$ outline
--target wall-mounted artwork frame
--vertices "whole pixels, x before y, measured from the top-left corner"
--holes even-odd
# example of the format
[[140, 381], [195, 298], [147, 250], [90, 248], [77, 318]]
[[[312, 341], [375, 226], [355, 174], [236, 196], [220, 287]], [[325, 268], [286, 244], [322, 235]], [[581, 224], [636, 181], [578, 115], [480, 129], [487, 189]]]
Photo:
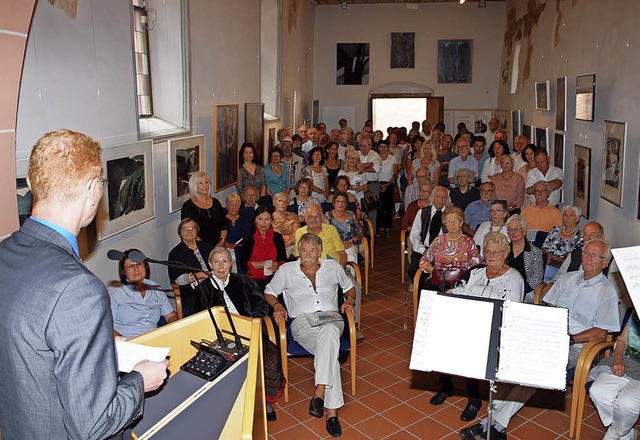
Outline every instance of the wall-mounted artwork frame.
[[250, 142], [254, 145], [258, 157], [254, 158], [254, 162], [261, 165], [264, 165], [264, 159], [267, 155], [264, 150], [264, 103], [245, 103], [244, 108], [244, 142]]
[[188, 137], [168, 140], [168, 161], [169, 195], [169, 212], [172, 213], [180, 210], [182, 205], [190, 196], [188, 185], [189, 180], [193, 174], [199, 171], [204, 171], [204, 162], [205, 140], [204, 135], [199, 135]]
[[274, 127], [270, 128], [269, 128], [268, 132], [269, 140], [269, 151], [270, 151], [275, 147], [276, 143], [276, 128]]
[[532, 135], [532, 131], [533, 127], [532, 126], [527, 124], [523, 124], [522, 127], [522, 135], [527, 137], [529, 140], [533, 140]]
[[394, 32], [391, 35], [390, 66], [393, 69], [398, 68], [415, 68], [415, 32], [402, 32], [398, 33]]
[[553, 160], [553, 166], [563, 169], [564, 161], [564, 153], [565, 135], [561, 133], [555, 133], [554, 139]]
[[337, 43], [336, 68], [336, 85], [369, 85], [369, 75], [370, 47], [369, 43]]
[[626, 143], [626, 123], [606, 120], [604, 122], [604, 148], [603, 169], [601, 183], [601, 197], [618, 207], [622, 208], [623, 190], [623, 177], [625, 161]]
[[537, 110], [550, 111], [550, 102], [549, 98], [550, 94], [550, 84], [549, 80], [542, 82], [535, 82], [535, 106]]
[[556, 83], [556, 114], [555, 116], [556, 122], [555, 126], [556, 130], [566, 131], [566, 117], [567, 81], [566, 76], [561, 78], [557, 78]]
[[577, 76], [576, 83], [576, 120], [594, 122], [595, 104], [596, 74], [590, 74], [586, 75]]
[[578, 206], [582, 211], [582, 216], [589, 220], [590, 194], [591, 160], [591, 149], [587, 147], [575, 144], [574, 165], [574, 180], [573, 184], [574, 190], [574, 205]]
[[511, 135], [510, 139], [514, 140], [516, 136], [522, 135], [522, 127], [521, 110], [511, 110]]
[[155, 214], [153, 164], [153, 142], [148, 140], [137, 142], [107, 147], [103, 148], [102, 159], [105, 176], [108, 180], [96, 217], [98, 238], [101, 241], [154, 218]]
[[533, 142], [541, 149], [543, 149], [548, 152], [550, 151], [549, 136], [549, 127], [535, 127], [535, 138]]
[[215, 129], [214, 146], [214, 192], [219, 192], [237, 183], [238, 179], [238, 153], [239, 149], [238, 140], [238, 114], [239, 104], [231, 104], [229, 105], [216, 105], [214, 111], [214, 125]]
[[26, 178], [28, 170], [29, 159], [18, 159], [16, 162], [16, 189], [19, 224], [21, 226], [31, 214], [33, 196], [30, 189], [27, 184]]
[[437, 61], [438, 71], [438, 83], [472, 83], [473, 39], [447, 40], [438, 40], [438, 57]]

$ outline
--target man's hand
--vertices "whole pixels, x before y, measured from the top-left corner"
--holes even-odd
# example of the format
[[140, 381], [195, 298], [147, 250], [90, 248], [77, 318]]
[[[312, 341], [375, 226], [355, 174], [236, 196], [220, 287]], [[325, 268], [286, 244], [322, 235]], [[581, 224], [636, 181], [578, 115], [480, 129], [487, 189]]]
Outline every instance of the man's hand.
[[612, 372], [617, 376], [622, 377], [624, 374], [625, 368], [624, 361], [622, 360], [615, 359], [611, 367]]
[[353, 314], [355, 315], [355, 310], [354, 305], [351, 300], [350, 301], [347, 297], [347, 301], [346, 299], [341, 306], [340, 310], [343, 314], [349, 311]]
[[166, 359], [161, 362], [156, 362], [145, 360], [138, 363], [134, 366], [133, 371], [136, 371], [143, 375], [144, 389], [144, 393], [154, 391], [162, 385], [167, 376], [167, 369], [170, 364]]
[[277, 324], [279, 322], [281, 317], [282, 317], [285, 322], [288, 318], [288, 313], [286, 309], [280, 302], [276, 302], [273, 306], [273, 317]]

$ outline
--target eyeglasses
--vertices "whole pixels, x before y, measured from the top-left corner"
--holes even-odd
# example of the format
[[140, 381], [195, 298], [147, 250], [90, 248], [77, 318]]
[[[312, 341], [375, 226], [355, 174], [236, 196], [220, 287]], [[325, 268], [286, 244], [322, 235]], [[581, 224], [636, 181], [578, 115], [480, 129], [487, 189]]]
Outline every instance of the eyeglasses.
[[99, 180], [100, 183], [103, 188], [106, 188], [109, 182], [108, 178], [100, 177]]
[[514, 228], [507, 228], [507, 231], [508, 233], [513, 232], [517, 232], [523, 230], [523, 228], [521, 227], [516, 227]]
[[497, 213], [504, 212], [504, 210], [502, 209], [489, 209], [490, 213]]
[[182, 229], [184, 231], [192, 231], [196, 230], [196, 227], [194, 226], [183, 226]]
[[543, 193], [547, 193], [548, 191], [545, 189], [538, 189], [533, 191], [535, 192], [533, 193], [539, 194]]
[[606, 257], [598, 255], [599, 254], [583, 251], [582, 253], [583, 257], [587, 257], [593, 259], [605, 259]]
[[144, 263], [135, 263], [130, 265], [124, 266], [125, 271], [132, 271], [137, 268], [142, 268], [144, 267]]
[[485, 256], [494, 257], [501, 255], [504, 251], [500, 250], [490, 250], [486, 249], [485, 248], [484, 253]]

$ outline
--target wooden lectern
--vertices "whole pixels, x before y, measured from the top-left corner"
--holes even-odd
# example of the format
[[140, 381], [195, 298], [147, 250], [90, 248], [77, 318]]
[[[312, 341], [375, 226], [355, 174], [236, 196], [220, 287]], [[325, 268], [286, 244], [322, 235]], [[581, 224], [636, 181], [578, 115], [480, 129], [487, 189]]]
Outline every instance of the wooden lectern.
[[[170, 377], [165, 385], [158, 391], [145, 396], [144, 416], [133, 428], [134, 435], [141, 439], [154, 439], [175, 438], [176, 433], [181, 433], [183, 438], [240, 439], [267, 439], [266, 410], [264, 398], [264, 385], [261, 320], [257, 318], [248, 318], [232, 314], [234, 325], [244, 344], [249, 345], [249, 353], [213, 381], [209, 382], [180, 370], [180, 366], [196, 354], [196, 349], [190, 345], [190, 340], [199, 341], [203, 338], [213, 342], [216, 338], [215, 331], [208, 312], [204, 311], [132, 339], [130, 342], [159, 347], [170, 347]], [[218, 325], [228, 339], [233, 339], [229, 322], [222, 307], [215, 307], [212, 311]]]

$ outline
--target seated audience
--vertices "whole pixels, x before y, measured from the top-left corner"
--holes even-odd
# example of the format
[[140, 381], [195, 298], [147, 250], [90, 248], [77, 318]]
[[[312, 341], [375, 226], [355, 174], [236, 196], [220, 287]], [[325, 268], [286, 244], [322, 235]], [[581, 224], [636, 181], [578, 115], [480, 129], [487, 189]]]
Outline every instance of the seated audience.
[[[572, 272], [581, 269], [582, 253], [583, 247], [579, 247], [574, 249], [566, 258], [553, 279], [545, 286], [545, 293], [549, 290], [553, 283], [561, 276], [568, 272]], [[605, 234], [603, 226], [599, 223], [594, 221], [588, 223], [584, 226], [582, 234], [584, 243], [596, 239], [605, 240]], [[602, 270], [605, 276], [608, 274], [609, 266]]]
[[227, 212], [226, 216], [228, 232], [224, 246], [225, 248], [233, 250], [231, 254], [233, 261], [234, 271], [237, 271], [237, 263], [239, 255], [239, 249], [242, 245], [242, 239], [247, 235], [251, 233], [252, 227], [250, 221], [245, 217], [240, 216], [239, 212], [241, 204], [241, 198], [235, 193], [230, 193], [226, 198], [226, 208]]
[[486, 182], [481, 184], [479, 188], [480, 196], [480, 200], [470, 203], [464, 211], [465, 219], [465, 225], [462, 230], [468, 235], [473, 237], [477, 228], [484, 222], [491, 220], [490, 209], [494, 199], [495, 185], [491, 182]]
[[550, 204], [554, 206], [558, 206], [560, 202], [561, 192], [563, 185], [563, 173], [561, 169], [554, 166], [550, 166], [550, 160], [546, 150], [537, 150], [534, 156], [536, 168], [528, 172], [526, 182], [526, 193], [535, 196], [534, 189], [535, 182], [544, 181], [548, 182], [550, 191], [549, 200]]
[[453, 176], [452, 180], [455, 186], [450, 190], [450, 194], [452, 205], [460, 208], [464, 211], [468, 205], [480, 199], [480, 191], [473, 185], [476, 179], [474, 174], [469, 168], [459, 168]]
[[168, 269], [169, 279], [180, 286], [183, 314], [183, 318], [205, 309], [205, 305], [201, 296], [202, 294], [196, 290], [198, 286], [198, 281], [202, 281], [208, 277], [205, 272], [211, 270], [207, 263], [207, 259], [213, 247], [210, 243], [202, 240], [197, 240], [199, 229], [197, 222], [190, 218], [186, 218], [181, 221], [178, 226], [178, 235], [182, 241], [169, 252], [168, 260], [173, 261], [180, 262], [190, 267], [200, 267], [204, 271], [193, 274], [190, 270], [171, 266]]
[[[592, 340], [604, 338], [608, 332], [619, 331], [618, 298], [614, 285], [601, 273], [607, 265], [611, 257], [609, 244], [601, 240], [592, 240], [585, 245], [582, 257], [583, 270], [564, 274], [543, 299], [548, 305], [568, 308], [570, 342], [568, 362], [568, 369], [575, 368], [578, 357], [585, 343]], [[535, 391], [532, 387], [504, 385], [507, 386], [508, 394], [498, 389], [499, 393], [506, 395], [505, 399], [494, 399], [492, 409], [492, 421], [489, 425], [487, 419], [460, 432], [460, 437], [465, 440], [472, 440], [480, 436], [486, 436], [486, 432], [490, 425], [492, 439], [502, 440], [507, 438], [506, 430], [511, 419], [522, 407]]]
[[521, 175], [514, 172], [514, 160], [512, 156], [504, 154], [500, 159], [500, 164], [502, 171], [489, 177], [494, 184], [495, 188], [494, 198], [506, 201], [510, 212], [518, 213], [525, 197], [525, 182]]
[[487, 139], [483, 136], [476, 136], [473, 140], [473, 154], [474, 158], [478, 161], [478, 167], [477, 182], [480, 182], [483, 171], [484, 166], [486, 162], [490, 157], [485, 150]]
[[329, 176], [325, 164], [324, 154], [321, 147], [315, 147], [309, 151], [309, 165], [303, 169], [303, 176], [311, 179], [313, 183], [312, 188], [312, 194], [318, 202], [324, 202], [330, 191], [329, 182]]
[[199, 238], [207, 242], [212, 246], [221, 245], [225, 243], [227, 232], [227, 225], [223, 208], [219, 201], [210, 195], [210, 178], [208, 174], [198, 171], [193, 174], [189, 180], [189, 191], [192, 197], [184, 202], [181, 211], [181, 219], [190, 218], [194, 219], [200, 227]]
[[506, 260], [507, 264], [518, 271], [524, 280], [525, 303], [533, 303], [535, 290], [542, 281], [544, 273], [543, 257], [540, 249], [528, 241], [526, 236], [527, 228], [526, 220], [520, 215], [517, 214], [512, 216], [507, 220], [506, 225], [507, 233], [511, 241], [510, 246], [510, 250]]
[[[490, 232], [484, 237], [483, 247], [486, 264], [469, 270], [462, 278], [461, 282], [450, 291], [459, 295], [523, 302], [523, 281], [518, 271], [510, 267], [506, 262], [506, 258], [509, 251], [509, 243], [505, 236], [497, 232]], [[464, 421], [474, 420], [481, 406], [478, 387], [478, 381], [474, 379], [467, 379], [468, 402], [460, 417]], [[430, 403], [436, 405], [442, 404], [447, 398], [453, 396], [454, 392], [451, 375], [441, 373], [440, 378], [441, 386], [440, 391], [431, 399]]]
[[[315, 383], [315, 391], [309, 406], [309, 414], [318, 418], [323, 418], [326, 408], [326, 430], [332, 437], [339, 437], [342, 431], [337, 412], [344, 404], [340, 367], [338, 360], [340, 342], [339, 340], [344, 328], [344, 321], [330, 321], [315, 327], [311, 325], [305, 314], [313, 314], [319, 311], [334, 312], [354, 312], [355, 295], [353, 284], [337, 261], [321, 259], [322, 241], [318, 236], [312, 233], [306, 233], [299, 238], [298, 245], [299, 260], [285, 263], [267, 286], [265, 293], [266, 300], [273, 309], [273, 316], [275, 320], [292, 318], [290, 327], [293, 338], [308, 351], [314, 354]], [[345, 299], [341, 306], [338, 305], [338, 288], [342, 289]], [[277, 299], [282, 293], [286, 309]]]
[[419, 196], [419, 187], [424, 183], [429, 183], [431, 188], [433, 186], [428, 176], [429, 172], [426, 168], [422, 167], [415, 172], [415, 178], [414, 182], [406, 187], [404, 194], [404, 202], [405, 210], [413, 201], [418, 200]]
[[589, 373], [589, 379], [594, 381], [589, 391], [590, 396], [604, 426], [609, 427], [602, 440], [635, 440], [638, 436], [638, 432], [635, 427], [640, 413], [640, 321], [635, 311], [617, 340], [613, 355], [604, 359]]
[[358, 263], [358, 249], [363, 237], [363, 230], [361, 222], [357, 218], [355, 214], [351, 211], [347, 210], [348, 198], [347, 193], [343, 192], [337, 192], [334, 196], [333, 202], [334, 210], [324, 213], [324, 222], [333, 226], [337, 229], [344, 246], [348, 261]]
[[580, 208], [572, 205], [567, 205], [562, 208], [562, 220], [563, 226], [556, 226], [552, 227], [542, 247], [542, 251], [547, 255], [547, 260], [544, 281], [548, 282], [555, 276], [559, 268], [570, 253], [575, 249], [584, 247], [583, 237], [582, 233], [578, 228], [578, 224], [581, 214]]
[[[528, 172], [536, 168], [535, 161], [535, 154], [538, 148], [533, 144], [527, 144], [521, 154], [519, 155], [520, 161], [516, 161], [516, 163], [521, 162], [521, 167], [517, 171], [523, 178], [526, 186], [527, 176], [528, 178]], [[525, 195], [521, 209], [531, 205], [532, 203], [530, 195], [526, 194], [526, 188], [525, 189]]]
[[289, 182], [290, 182], [289, 173], [286, 167], [282, 162], [283, 152], [279, 147], [274, 147], [269, 153], [269, 164], [264, 167], [264, 172], [267, 191], [267, 195], [271, 196], [280, 192], [284, 192], [288, 193], [290, 189]]
[[272, 220], [270, 207], [265, 206], [261, 206], [256, 210], [255, 225], [254, 232], [248, 235], [244, 238], [240, 253], [240, 266], [243, 272], [258, 284], [260, 292], [263, 292], [266, 285], [272, 278], [274, 274], [283, 263], [287, 261], [286, 249], [283, 237], [278, 233], [274, 231], [271, 225]]
[[[254, 318], [264, 318], [269, 312], [269, 307], [256, 283], [245, 275], [230, 273], [231, 263], [231, 256], [227, 248], [217, 247], [210, 252], [208, 261], [213, 273], [212, 292], [210, 292], [210, 303], [215, 306], [222, 305], [221, 298], [224, 299], [231, 313]], [[278, 347], [264, 334], [262, 340], [263, 356], [265, 397], [267, 404], [267, 421], [276, 421], [276, 415], [272, 403], [276, 402], [283, 392], [286, 381], [282, 369]]]
[[490, 181], [489, 177], [502, 171], [500, 164], [502, 157], [506, 155], [510, 155], [510, 151], [507, 143], [502, 140], [495, 140], [491, 142], [488, 152], [490, 157], [485, 163], [481, 177], [482, 183]]
[[483, 223], [478, 227], [474, 235], [474, 240], [482, 252], [482, 245], [484, 241], [484, 236], [490, 232], [498, 232], [504, 235], [509, 241], [506, 225], [506, 220], [509, 216], [509, 213], [506, 201], [502, 200], [494, 200], [491, 204], [490, 212], [491, 220]]
[[294, 206], [300, 222], [304, 222], [305, 214], [308, 206], [318, 204], [318, 200], [312, 195], [313, 181], [307, 177], [302, 177], [296, 184], [295, 188], [296, 196], [291, 200], [290, 204]]
[[349, 178], [351, 185], [349, 192], [353, 193], [359, 202], [360, 202], [364, 195], [364, 193], [368, 188], [368, 181], [358, 151], [354, 150], [348, 150], [346, 153], [345, 163], [342, 170], [339, 172], [339, 176], [345, 175]]
[[348, 196], [348, 200], [349, 204], [353, 203], [356, 208], [356, 215], [359, 220], [362, 221], [363, 215], [360, 205], [355, 195], [351, 192], [349, 192], [350, 184], [349, 176], [343, 175], [336, 178], [335, 187], [335, 192], [328, 197], [326, 201], [328, 203], [333, 203], [334, 198], [334, 194], [338, 192], [346, 192]]
[[401, 221], [401, 228], [409, 233], [416, 215], [420, 210], [429, 206], [430, 204], [430, 198], [432, 190], [431, 183], [426, 179], [420, 186], [419, 199], [413, 201], [406, 207], [404, 216]]
[[259, 205], [258, 201], [259, 197], [258, 189], [251, 185], [247, 185], [244, 189], [242, 193], [238, 193], [241, 195], [243, 202], [240, 208], [239, 213], [243, 218], [246, 218], [252, 225], [255, 215], [255, 211]]
[[149, 280], [150, 270], [148, 262], [135, 263], [129, 259], [129, 254], [134, 251], [140, 252], [136, 249], [131, 249], [124, 252], [118, 264], [118, 269], [121, 285], [108, 287], [113, 318], [114, 336], [123, 336], [128, 339], [156, 329], [160, 318], [164, 317], [167, 323], [175, 322], [179, 317], [169, 302], [165, 293], [159, 285]]
[[457, 179], [457, 171], [461, 169], [467, 169], [473, 173], [473, 177], [469, 181], [470, 183], [474, 183], [478, 175], [479, 164], [476, 158], [470, 154], [470, 149], [471, 145], [468, 137], [464, 136], [456, 140], [455, 144], [458, 156], [451, 159], [449, 166], [449, 182], [452, 186], [456, 184], [455, 180]]
[[526, 219], [528, 230], [535, 230], [549, 232], [552, 227], [562, 225], [562, 217], [559, 210], [554, 206], [549, 203], [550, 185], [545, 181], [539, 181], [534, 186], [535, 203], [527, 207], [522, 210], [522, 216]]
[[295, 243], [295, 232], [300, 226], [300, 222], [297, 214], [287, 211], [287, 208], [289, 201], [287, 193], [282, 192], [274, 195], [274, 200], [275, 210], [272, 215], [272, 226], [274, 231], [282, 235], [286, 247], [287, 257], [291, 256], [294, 252], [293, 248]]

